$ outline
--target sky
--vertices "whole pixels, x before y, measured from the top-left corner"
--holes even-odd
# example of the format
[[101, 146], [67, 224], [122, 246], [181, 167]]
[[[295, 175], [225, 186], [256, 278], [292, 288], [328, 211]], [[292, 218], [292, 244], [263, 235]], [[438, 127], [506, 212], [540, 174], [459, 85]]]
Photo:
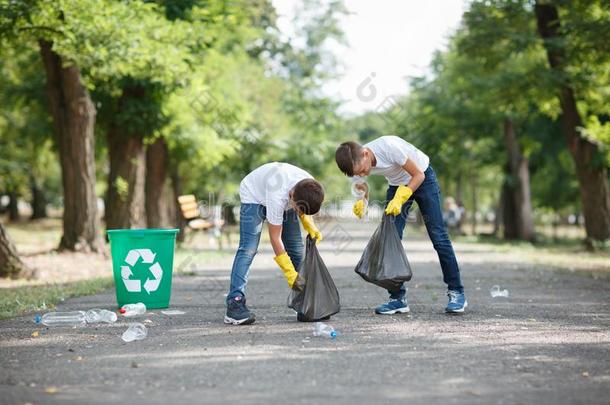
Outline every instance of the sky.
[[[342, 47], [332, 44], [329, 48], [336, 56], [341, 65], [339, 68], [340, 78], [325, 86], [324, 91], [327, 95], [345, 101], [339, 111], [347, 115], [355, 115], [363, 112], [380, 110], [390, 103], [395, 96], [408, 93], [408, 77], [426, 75], [434, 50], [446, 48], [448, 36], [458, 27], [461, 16], [467, 4], [464, 0], [343, 0], [351, 14], [342, 19], [341, 24], [346, 36], [348, 47]], [[284, 35], [293, 37], [292, 20], [298, 0], [272, 0], [278, 14], [278, 27]]]

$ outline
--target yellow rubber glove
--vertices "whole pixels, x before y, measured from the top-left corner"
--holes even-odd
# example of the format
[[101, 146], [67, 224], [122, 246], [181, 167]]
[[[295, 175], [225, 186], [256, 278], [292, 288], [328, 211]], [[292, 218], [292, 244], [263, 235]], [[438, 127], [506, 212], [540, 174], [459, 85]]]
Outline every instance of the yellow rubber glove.
[[289, 286], [291, 289], [299, 291], [303, 289], [304, 282], [303, 280], [296, 271], [294, 266], [286, 251], [280, 255], [274, 257], [274, 259], [284, 274]]
[[308, 215], [300, 214], [299, 217], [304, 228], [308, 232], [309, 236], [317, 242], [322, 241], [323, 237], [321, 233], [315, 224], [312, 217]]
[[413, 195], [413, 191], [410, 187], [401, 185], [397, 188], [396, 193], [394, 197], [388, 204], [385, 210], [385, 214], [395, 216], [400, 214], [403, 204]]
[[353, 206], [353, 212], [360, 220], [364, 216], [365, 206], [365, 200], [363, 199], [359, 199]]

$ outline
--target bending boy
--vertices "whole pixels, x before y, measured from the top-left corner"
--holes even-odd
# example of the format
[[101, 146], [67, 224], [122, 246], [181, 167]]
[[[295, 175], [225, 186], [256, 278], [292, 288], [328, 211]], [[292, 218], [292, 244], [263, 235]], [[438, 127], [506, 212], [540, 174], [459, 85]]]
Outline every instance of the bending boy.
[[270, 241], [275, 254], [274, 259], [284, 274], [290, 288], [298, 290], [302, 288], [303, 282], [296, 270], [302, 261], [304, 247], [300, 229], [299, 220], [310, 236], [320, 242], [322, 236], [310, 216], [318, 212], [324, 198], [324, 188], [307, 172], [295, 166], [285, 163], [274, 162], [262, 165], [247, 175], [240, 183], [240, 238], [239, 245], [232, 267], [230, 287], [227, 299], [227, 307], [224, 323], [239, 325], [252, 324], [255, 320], [255, 316], [246, 306], [245, 292], [250, 266], [257, 251], [261, 234], [263, 221], [267, 218]]
[[[467, 303], [460, 277], [460, 272], [453, 248], [443, 221], [440, 189], [433, 169], [429, 162], [429, 157], [414, 146], [397, 136], [383, 136], [362, 146], [355, 142], [344, 142], [337, 148], [335, 158], [339, 169], [356, 183], [355, 187], [365, 193], [364, 198], [357, 201], [353, 207], [354, 214], [360, 218], [364, 215], [365, 199], [368, 199], [368, 186], [363, 178], [370, 174], [383, 175], [390, 185], [387, 190], [385, 214], [395, 216], [395, 225], [401, 240], [412, 201], [416, 201], [423, 217], [428, 234], [438, 255], [444, 280], [448, 287], [449, 300], [445, 310], [452, 313], [464, 312]], [[407, 313], [409, 310], [404, 283], [399, 292], [390, 292], [390, 300], [376, 308], [376, 314], [385, 314]]]

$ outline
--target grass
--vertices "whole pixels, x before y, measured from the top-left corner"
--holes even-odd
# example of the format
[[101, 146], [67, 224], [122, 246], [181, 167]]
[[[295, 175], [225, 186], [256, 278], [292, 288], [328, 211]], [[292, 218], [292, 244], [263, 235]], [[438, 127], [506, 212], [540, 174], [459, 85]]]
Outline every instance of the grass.
[[97, 278], [70, 283], [62, 284], [51, 284], [32, 286], [27, 286], [12, 288], [4, 288], [0, 293], [0, 319], [4, 319], [44, 310], [48, 310], [55, 307], [55, 305], [69, 298], [95, 294], [106, 290], [114, 285], [112, 278]]
[[489, 250], [501, 253], [509, 253], [523, 261], [537, 265], [572, 272], [578, 271], [584, 274], [588, 274], [595, 278], [599, 277], [610, 278], [610, 248], [607, 243], [598, 245], [595, 251], [587, 250], [582, 240], [577, 238], [567, 238], [555, 239], [547, 237], [540, 237], [535, 244], [522, 241], [508, 241], [489, 236], [451, 236], [457, 242], [478, 244], [486, 246]]

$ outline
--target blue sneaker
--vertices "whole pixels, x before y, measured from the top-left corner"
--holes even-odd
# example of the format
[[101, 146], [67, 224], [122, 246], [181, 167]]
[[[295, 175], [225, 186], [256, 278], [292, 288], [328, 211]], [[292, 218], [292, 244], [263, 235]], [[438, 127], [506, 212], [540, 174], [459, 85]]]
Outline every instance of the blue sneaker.
[[449, 298], [449, 301], [445, 311], [449, 313], [463, 313], [468, 304], [464, 293], [461, 293], [457, 291], [452, 290], [448, 290], [447, 294]]
[[375, 310], [376, 314], [386, 315], [390, 315], [398, 313], [406, 313], [410, 312], [410, 309], [406, 300], [406, 299], [402, 300], [396, 299], [390, 299], [390, 301], [379, 306]]
[[244, 325], [251, 324], [255, 322], [255, 314], [249, 311], [246, 305], [246, 301], [245, 297], [238, 296], [229, 300], [227, 304], [227, 309], [226, 314], [224, 318], [224, 323], [228, 324], [239, 325]]

